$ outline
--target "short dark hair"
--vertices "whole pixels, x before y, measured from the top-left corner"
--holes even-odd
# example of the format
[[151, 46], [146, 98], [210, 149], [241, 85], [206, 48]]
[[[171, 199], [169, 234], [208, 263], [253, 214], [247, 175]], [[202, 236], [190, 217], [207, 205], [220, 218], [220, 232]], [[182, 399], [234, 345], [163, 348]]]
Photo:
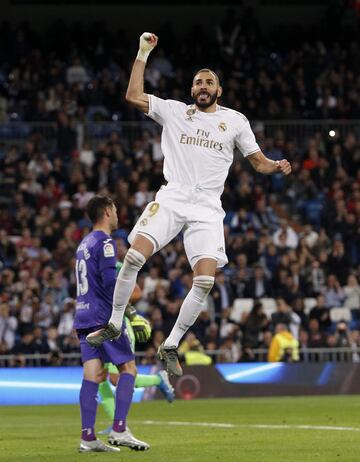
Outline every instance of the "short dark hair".
[[87, 205], [87, 213], [92, 223], [95, 224], [103, 218], [106, 208], [111, 207], [115, 204], [109, 196], [95, 195], [89, 201]]
[[207, 68], [202, 68], [195, 73], [193, 78], [195, 78], [196, 75], [202, 72], [208, 72], [212, 74], [215, 78], [217, 82], [218, 85], [220, 85], [220, 80], [216, 72], [211, 69]]

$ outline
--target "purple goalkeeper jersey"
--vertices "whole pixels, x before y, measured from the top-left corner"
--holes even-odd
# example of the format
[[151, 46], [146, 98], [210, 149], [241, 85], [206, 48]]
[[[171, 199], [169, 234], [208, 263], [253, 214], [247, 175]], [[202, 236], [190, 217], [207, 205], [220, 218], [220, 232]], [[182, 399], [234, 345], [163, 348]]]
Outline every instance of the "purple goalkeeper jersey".
[[112, 303], [113, 295], [116, 279], [116, 247], [114, 242], [110, 236], [102, 231], [93, 231], [86, 236], [81, 242], [76, 252], [76, 264], [77, 300], [74, 324], [74, 329], [84, 329], [97, 326], [103, 326], [107, 324], [112, 312]]

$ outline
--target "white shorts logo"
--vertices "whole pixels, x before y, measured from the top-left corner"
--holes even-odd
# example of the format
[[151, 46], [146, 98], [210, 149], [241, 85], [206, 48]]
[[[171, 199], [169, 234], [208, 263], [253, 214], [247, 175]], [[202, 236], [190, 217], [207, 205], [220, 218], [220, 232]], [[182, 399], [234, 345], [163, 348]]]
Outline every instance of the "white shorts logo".
[[114, 257], [115, 255], [115, 253], [113, 245], [110, 243], [106, 243], [103, 248], [105, 258], [106, 257]]

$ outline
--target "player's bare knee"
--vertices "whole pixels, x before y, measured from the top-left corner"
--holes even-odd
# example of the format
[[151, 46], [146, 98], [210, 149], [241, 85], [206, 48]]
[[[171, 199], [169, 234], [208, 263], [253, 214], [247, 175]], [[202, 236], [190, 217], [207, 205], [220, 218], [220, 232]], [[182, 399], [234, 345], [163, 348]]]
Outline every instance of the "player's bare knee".
[[101, 370], [93, 371], [84, 371], [84, 379], [87, 380], [100, 384], [102, 382], [106, 379], [106, 373], [104, 376], [104, 371], [102, 368]]
[[132, 375], [135, 376], [137, 375], [137, 370], [136, 366], [135, 361], [130, 361], [126, 363], [121, 365], [119, 368], [120, 373], [127, 373]]
[[140, 232], [138, 232], [130, 248], [139, 252], [147, 259], [152, 255], [154, 251], [157, 247], [156, 242], [153, 237], [149, 235], [145, 235]]
[[214, 285], [215, 279], [213, 276], [203, 275], [199, 275], [201, 276], [195, 276], [193, 279], [193, 287], [196, 291], [197, 295], [200, 299], [205, 300]]
[[95, 377], [95, 380], [93, 380], [97, 383], [100, 383], [104, 381], [106, 379], [107, 375], [107, 370], [104, 368], [102, 367], [98, 369], [94, 377]]
[[93, 359], [91, 360], [85, 361], [83, 367], [83, 375], [85, 380], [87, 380], [98, 383], [102, 383], [104, 375], [106, 376], [107, 371], [106, 371], [101, 362], [99, 359]]

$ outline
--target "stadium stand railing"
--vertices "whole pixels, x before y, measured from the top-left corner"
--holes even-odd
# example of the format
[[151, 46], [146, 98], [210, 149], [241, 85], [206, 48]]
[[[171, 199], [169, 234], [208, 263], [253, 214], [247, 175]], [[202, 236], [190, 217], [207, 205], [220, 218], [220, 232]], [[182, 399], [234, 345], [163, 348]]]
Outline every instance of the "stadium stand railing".
[[31, 139], [41, 141], [41, 146], [44, 150], [51, 151], [56, 148], [57, 138], [57, 124], [50, 122], [23, 122], [15, 121], [17, 122], [0, 123], [0, 143], [5, 146], [16, 145], [22, 145]]
[[[62, 353], [54, 356], [51, 354], [14, 354], [0, 355], [0, 367], [30, 367], [53, 366], [76, 366], [81, 365], [81, 353]], [[308, 363], [329, 362], [342, 363], [340, 362], [355, 363], [360, 362], [360, 347], [336, 347], [332, 348], [300, 348], [300, 362]], [[251, 362], [267, 362], [268, 349], [264, 348], [252, 349], [252, 355]], [[226, 356], [229, 352], [226, 350], [205, 350], [206, 354], [212, 357], [214, 363], [219, 363], [218, 358]], [[148, 356], [141, 352], [134, 353], [139, 363], [143, 358], [149, 360]], [[157, 363], [155, 357], [153, 363]], [[245, 362], [249, 362], [248, 358]]]
[[275, 137], [280, 131], [285, 135], [287, 139], [294, 141], [301, 147], [311, 137], [318, 133], [324, 134], [327, 136], [336, 136], [344, 137], [350, 132], [352, 132], [360, 134], [360, 120], [347, 120], [325, 119], [303, 120], [282, 120], [260, 121], [252, 121], [251, 124], [254, 130], [263, 128], [265, 135], [271, 137]]
[[[318, 133], [329, 136], [332, 130], [334, 135], [344, 137], [347, 133], [351, 132], [360, 134], [360, 120], [341, 120], [333, 119], [303, 120], [256, 120], [250, 121], [254, 131], [263, 131], [266, 136], [275, 137], [281, 133], [288, 139], [297, 143], [299, 147], [303, 147], [304, 143], [311, 137]], [[116, 132], [130, 145], [137, 139], [141, 138], [146, 131], [151, 134], [159, 133], [160, 128], [155, 122], [146, 120], [130, 122], [122, 121], [76, 123], [73, 127], [77, 134], [77, 148], [80, 148], [85, 140], [93, 144], [106, 140], [112, 132]], [[22, 145], [31, 137], [40, 140], [45, 149], [53, 150], [56, 148], [57, 128], [57, 123], [29, 122], [16, 122], [0, 124], [0, 143], [5, 146], [13, 144]]]

